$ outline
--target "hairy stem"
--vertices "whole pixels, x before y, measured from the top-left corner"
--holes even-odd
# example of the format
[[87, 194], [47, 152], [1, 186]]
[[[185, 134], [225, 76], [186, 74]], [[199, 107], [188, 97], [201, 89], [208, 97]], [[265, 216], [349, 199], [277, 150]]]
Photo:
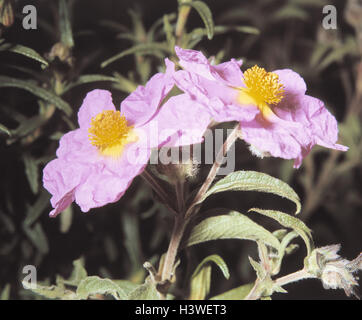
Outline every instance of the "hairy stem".
[[221, 148], [218, 153], [214, 163], [206, 179], [193, 200], [185, 215], [188, 219], [192, 215], [195, 207], [202, 198], [209, 188], [214, 180], [223, 162], [224, 158], [228, 151], [239, 136], [240, 132], [239, 124], [237, 124], [229, 135]]
[[178, 215], [175, 219], [175, 223], [173, 229], [169, 245], [164, 262], [161, 277], [161, 281], [167, 280], [171, 280], [172, 276], [173, 276], [174, 266], [179, 246], [182, 239], [187, 222], [182, 215]]
[[281, 286], [294, 282], [305, 279], [312, 278], [317, 278], [313, 275], [312, 275], [309, 273], [304, 269], [297, 271], [288, 275], [281, 277], [275, 280], [274, 283], [279, 286]]
[[[304, 269], [301, 270], [297, 271], [288, 275], [278, 278], [273, 281], [276, 286], [281, 286], [301, 280], [311, 278], [317, 278], [309, 273]], [[263, 280], [257, 279], [254, 286], [248, 294], [244, 299], [245, 300], [255, 300], [260, 299], [263, 293]]]
[[178, 180], [175, 185], [176, 192], [177, 204], [178, 212], [181, 214], [183, 214], [185, 209], [184, 206], [185, 206], [184, 197], [184, 181], [182, 178], [182, 181]]

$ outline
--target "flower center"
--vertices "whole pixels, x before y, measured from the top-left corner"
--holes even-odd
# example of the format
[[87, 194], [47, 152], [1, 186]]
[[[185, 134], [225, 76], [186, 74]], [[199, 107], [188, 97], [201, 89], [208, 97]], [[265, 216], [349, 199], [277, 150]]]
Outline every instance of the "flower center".
[[102, 155], [119, 156], [122, 152], [126, 144], [136, 141], [137, 139], [133, 132], [133, 126], [129, 126], [125, 117], [119, 111], [107, 110], [98, 114], [91, 119], [91, 125], [88, 130], [89, 134], [89, 139], [92, 145], [96, 146]]
[[244, 73], [244, 78], [243, 80], [246, 87], [241, 89], [241, 93], [239, 98], [240, 102], [244, 103], [253, 104], [257, 105], [259, 108], [264, 109], [267, 105], [279, 103], [282, 100], [284, 91], [284, 87], [282, 83], [280, 83], [279, 76], [275, 73], [271, 72], [267, 72], [264, 68], [260, 68], [259, 66], [255, 65], [254, 67], [247, 69]]

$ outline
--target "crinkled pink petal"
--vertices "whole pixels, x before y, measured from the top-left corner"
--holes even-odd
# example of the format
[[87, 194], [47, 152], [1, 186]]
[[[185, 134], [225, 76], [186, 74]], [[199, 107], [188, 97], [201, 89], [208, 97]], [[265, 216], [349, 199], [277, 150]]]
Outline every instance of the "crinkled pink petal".
[[67, 208], [74, 200], [75, 189], [84, 182], [87, 172], [87, 167], [81, 165], [77, 163], [68, 162], [60, 159], [54, 159], [45, 166], [43, 173], [43, 186], [52, 194], [51, 203], [54, 209], [51, 211], [50, 216], [54, 217]]
[[[121, 155], [118, 157], [103, 156], [96, 147], [89, 142], [88, 131], [84, 126], [82, 128], [74, 130], [66, 134], [61, 138], [57, 152], [58, 159], [54, 160], [47, 165], [44, 170], [44, 186], [53, 196], [51, 202], [54, 208], [50, 215], [54, 217], [66, 208], [75, 200], [80, 207], [85, 212], [92, 208], [99, 207], [109, 203], [117, 201], [124, 193], [135, 177], [142, 172], [148, 161], [151, 151], [148, 149], [143, 149], [139, 141], [126, 145]], [[91, 105], [91, 101], [86, 101], [89, 107]]]
[[82, 128], [71, 131], [63, 135], [59, 142], [59, 146], [56, 152], [57, 157], [65, 160], [69, 162], [74, 161], [81, 163], [87, 164], [94, 163], [99, 161], [99, 153], [97, 148], [90, 143], [88, 135], [88, 131]]
[[305, 131], [307, 131], [313, 140], [311, 144], [317, 144], [325, 147], [345, 151], [349, 149], [347, 147], [336, 144], [338, 137], [338, 127], [337, 122], [333, 115], [326, 109], [323, 102], [316, 98], [306, 95], [296, 96], [284, 100], [283, 103], [277, 106], [274, 111], [279, 117], [283, 119], [300, 123], [303, 125]]
[[240, 87], [243, 86], [242, 76], [242, 72], [240, 68], [242, 64], [241, 60], [238, 61], [234, 59], [231, 59], [230, 62], [225, 62], [218, 65], [212, 66], [211, 67], [211, 73], [214, 77], [214, 78], [223, 82], [224, 82], [224, 84], [236, 87]]
[[227, 62], [214, 66], [212, 66], [208, 60], [200, 51], [185, 49], [176, 46], [175, 51], [180, 60], [180, 64], [184, 69], [188, 71], [199, 75], [207, 79], [212, 80], [220, 81], [227, 85], [232, 86], [239, 87], [243, 85], [242, 78], [242, 73], [240, 69], [242, 62], [237, 60], [233, 59], [229, 62]]
[[345, 151], [346, 147], [336, 144], [338, 133], [337, 123], [333, 116], [325, 109], [323, 103], [317, 99], [305, 95], [306, 85], [302, 77], [290, 69], [272, 71], [279, 75], [280, 82], [284, 85], [284, 92], [282, 101], [276, 106], [270, 106], [272, 112], [265, 119], [257, 106], [243, 105], [238, 102], [239, 88], [244, 86], [242, 80], [243, 76], [237, 62], [233, 60], [227, 63], [216, 66], [212, 66], [205, 56], [200, 52], [192, 50], [186, 50], [176, 47], [176, 53], [180, 59], [180, 64], [186, 70], [177, 72], [174, 76], [177, 86], [193, 99], [207, 108], [214, 120], [219, 122], [230, 121], [240, 121], [244, 139], [260, 152], [269, 154], [276, 157], [295, 160], [294, 166], [299, 167], [303, 159], [310, 151], [313, 145], [317, 144], [327, 147]]
[[150, 148], [166, 145], [174, 147], [199, 143], [203, 141], [203, 136], [207, 128], [211, 121], [211, 117], [207, 110], [200, 104], [198, 102], [191, 99], [185, 94], [171, 97], [162, 107], [158, 113], [147, 125], [142, 128], [150, 139], [147, 143]]
[[[51, 162], [45, 167], [43, 180], [45, 188], [53, 195], [51, 203], [55, 209], [51, 212], [51, 216], [55, 217], [75, 200], [80, 207], [86, 213], [89, 209], [99, 207], [112, 202], [118, 201], [127, 189], [135, 177], [141, 173], [146, 165], [150, 156], [150, 150], [137, 148], [137, 143], [127, 145], [120, 157], [116, 158], [100, 155], [89, 142], [83, 130], [79, 129], [69, 133], [62, 138], [61, 147], [58, 151], [59, 158]], [[130, 151], [132, 148], [137, 150]]]
[[140, 126], [150, 120], [160, 106], [163, 100], [172, 88], [174, 85], [173, 75], [175, 71], [173, 63], [167, 59], [165, 60], [166, 66], [166, 73], [157, 73], [149, 80], [145, 86], [138, 86], [136, 90], [129, 95], [121, 104], [121, 112], [126, 118], [128, 122], [136, 127]]
[[80, 128], [87, 129], [89, 128], [91, 123], [91, 119], [101, 112], [105, 110], [116, 110], [112, 100], [112, 96], [110, 92], [106, 90], [101, 90], [97, 89], [88, 93], [83, 102], [79, 110], [78, 115], [78, 121]]
[[[103, 206], [109, 203], [113, 203], [119, 200], [127, 190], [134, 178], [142, 172], [146, 164], [137, 164], [129, 163], [125, 155], [123, 153], [121, 158], [114, 162], [114, 166], [109, 166], [109, 164], [105, 162], [101, 162], [94, 166], [92, 166], [86, 180], [75, 189], [75, 200], [83, 212], [87, 212], [91, 209]], [[116, 174], [113, 169], [118, 167], [121, 170]]]
[[303, 135], [303, 127], [296, 124], [289, 125], [291, 126], [271, 123], [262, 118], [262, 116], [258, 116], [255, 121], [241, 124], [242, 138], [251, 145], [264, 153], [267, 153], [274, 157], [278, 157], [286, 159], [297, 159], [301, 154], [306, 155], [309, 151], [310, 147], [309, 144], [310, 138], [307, 133]]
[[203, 105], [211, 115], [214, 120], [218, 122], [237, 121], [250, 121], [255, 118], [256, 115], [260, 113], [259, 109], [255, 106], [251, 105], [241, 105], [237, 100], [240, 93], [238, 89], [225, 85], [219, 81], [209, 80], [192, 72], [184, 71], [178, 71], [174, 76], [177, 86], [189, 95], [191, 99], [192, 99]]
[[276, 73], [279, 77], [280, 82], [284, 85], [284, 99], [288, 99], [290, 96], [297, 95], [304, 95], [306, 91], [306, 85], [304, 79], [297, 73], [290, 69], [279, 69], [281, 70], [276, 70], [272, 73]]

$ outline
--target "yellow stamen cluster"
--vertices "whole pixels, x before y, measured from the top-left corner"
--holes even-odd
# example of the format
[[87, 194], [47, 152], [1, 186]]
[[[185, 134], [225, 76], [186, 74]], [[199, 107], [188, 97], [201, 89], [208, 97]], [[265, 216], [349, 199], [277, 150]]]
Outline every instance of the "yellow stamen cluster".
[[244, 93], [248, 94], [258, 105], [271, 104], [276, 104], [280, 102], [283, 97], [284, 89], [283, 84], [281, 84], [279, 80], [279, 76], [275, 73], [271, 72], [267, 72], [264, 68], [260, 68], [259, 66], [255, 65], [254, 67], [247, 69], [244, 73], [244, 83], [247, 88], [243, 88]]
[[121, 152], [123, 148], [129, 142], [129, 134], [133, 127], [128, 125], [127, 121], [123, 115], [121, 115], [120, 111], [106, 110], [93, 117], [91, 121], [91, 125], [88, 130], [89, 134], [89, 139], [92, 145], [96, 146], [103, 154], [108, 154], [107, 150], [113, 150], [112, 153], [116, 150], [115, 149]]

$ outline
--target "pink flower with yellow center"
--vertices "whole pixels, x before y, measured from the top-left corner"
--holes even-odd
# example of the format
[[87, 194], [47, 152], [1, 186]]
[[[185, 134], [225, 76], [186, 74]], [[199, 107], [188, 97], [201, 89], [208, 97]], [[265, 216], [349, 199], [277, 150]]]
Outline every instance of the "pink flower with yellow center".
[[185, 94], [172, 97], [165, 102], [165, 98], [174, 85], [173, 76], [175, 72], [173, 63], [166, 60], [167, 69], [165, 74], [159, 73], [152, 77], [144, 87], [140, 86], [121, 103], [121, 111], [116, 110], [110, 92], [105, 90], [94, 90], [88, 93], [78, 113], [79, 128], [64, 135], [60, 140], [60, 144], [56, 153], [57, 158], [48, 163], [44, 169], [43, 176], [44, 187], [52, 194], [51, 203], [54, 208], [49, 215], [54, 217], [64, 210], [74, 201], [78, 204], [83, 212], [88, 212], [91, 208], [100, 207], [106, 204], [118, 201], [126, 191], [133, 179], [143, 171], [150, 157], [151, 149], [163, 146], [179, 146], [202, 142], [204, 132], [210, 122], [210, 116], [204, 112], [200, 115], [200, 110], [204, 108], [193, 101]]
[[289, 69], [276, 70], [268, 73], [264, 68], [257, 66], [247, 69], [243, 74], [240, 68], [242, 61], [233, 60], [213, 66], [201, 52], [193, 50], [186, 50], [176, 47], [176, 53], [184, 70], [176, 73], [174, 77], [177, 85], [194, 100], [202, 104], [210, 113], [213, 119], [218, 122], [233, 121], [239, 121], [242, 133], [242, 137], [251, 147], [251, 151], [257, 155], [279, 157], [286, 159], [294, 159], [294, 167], [298, 168], [304, 158], [315, 144], [339, 150], [346, 151], [347, 147], [337, 144], [338, 134], [337, 122], [325, 107], [323, 102], [316, 98], [306, 95], [306, 84], [299, 74]]

